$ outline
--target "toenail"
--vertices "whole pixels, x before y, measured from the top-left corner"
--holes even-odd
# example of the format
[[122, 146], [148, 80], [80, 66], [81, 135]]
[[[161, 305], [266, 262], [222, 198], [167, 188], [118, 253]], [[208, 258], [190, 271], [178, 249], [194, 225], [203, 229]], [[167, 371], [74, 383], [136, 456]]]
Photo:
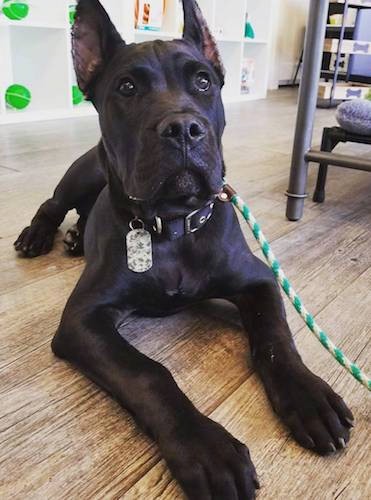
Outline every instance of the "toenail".
[[346, 444], [344, 438], [339, 438], [338, 441], [340, 445], [343, 449], [346, 448]]
[[349, 418], [345, 418], [345, 419], [349, 426], [353, 428], [354, 426], [354, 420], [353, 420]]
[[333, 443], [329, 443], [330, 448], [333, 453], [335, 453], [337, 450], [334, 444]]

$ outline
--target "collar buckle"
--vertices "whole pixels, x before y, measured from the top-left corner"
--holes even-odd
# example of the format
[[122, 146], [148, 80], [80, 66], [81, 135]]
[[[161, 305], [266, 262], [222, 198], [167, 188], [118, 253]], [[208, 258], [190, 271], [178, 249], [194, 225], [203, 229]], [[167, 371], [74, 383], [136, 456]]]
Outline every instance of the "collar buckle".
[[[202, 208], [203, 209], [197, 209], [185, 217], [185, 233], [187, 234], [191, 234], [196, 232], [211, 218], [213, 209], [214, 207], [215, 202], [210, 202], [207, 206]], [[205, 210], [205, 208], [209, 208], [210, 212], [206, 215], [202, 215], [196, 224], [195, 227], [192, 227], [192, 220], [194, 216]]]

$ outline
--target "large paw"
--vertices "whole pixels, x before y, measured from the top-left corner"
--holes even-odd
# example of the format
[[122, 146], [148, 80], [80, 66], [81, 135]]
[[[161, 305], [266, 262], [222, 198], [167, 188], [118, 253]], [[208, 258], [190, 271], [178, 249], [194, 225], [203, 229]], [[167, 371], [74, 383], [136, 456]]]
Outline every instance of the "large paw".
[[14, 243], [15, 250], [20, 253], [24, 257], [33, 258], [50, 252], [53, 246], [55, 235], [57, 230], [54, 224], [40, 220], [32, 223], [31, 226], [25, 228]]
[[330, 454], [346, 447], [350, 437], [350, 430], [353, 426], [354, 419], [352, 414], [340, 396], [333, 391], [328, 384], [305, 368], [276, 378], [278, 382], [271, 390], [271, 398], [274, 409], [289, 428], [293, 436], [299, 444], [322, 455]]
[[220, 425], [201, 415], [195, 422], [179, 429], [160, 443], [163, 454], [172, 473], [190, 500], [248, 500], [256, 498], [255, 491], [259, 486], [256, 472], [247, 447], [234, 438]]

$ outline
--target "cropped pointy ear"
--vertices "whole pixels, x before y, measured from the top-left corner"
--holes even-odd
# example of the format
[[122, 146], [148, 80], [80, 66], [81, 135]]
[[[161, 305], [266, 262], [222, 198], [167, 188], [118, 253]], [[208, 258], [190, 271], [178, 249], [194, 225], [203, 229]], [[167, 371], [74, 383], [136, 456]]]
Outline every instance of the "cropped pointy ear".
[[224, 83], [225, 71], [215, 40], [200, 9], [196, 0], [183, 0], [184, 20], [184, 29], [183, 38], [196, 46], [211, 63], [221, 79], [222, 83]]
[[78, 83], [81, 90], [87, 97], [91, 97], [89, 94], [89, 89], [94, 80], [103, 71], [105, 64], [109, 61], [117, 47], [125, 43], [111, 21], [107, 13], [98, 0], [79, 0], [76, 9], [75, 21], [72, 30], [72, 55]]

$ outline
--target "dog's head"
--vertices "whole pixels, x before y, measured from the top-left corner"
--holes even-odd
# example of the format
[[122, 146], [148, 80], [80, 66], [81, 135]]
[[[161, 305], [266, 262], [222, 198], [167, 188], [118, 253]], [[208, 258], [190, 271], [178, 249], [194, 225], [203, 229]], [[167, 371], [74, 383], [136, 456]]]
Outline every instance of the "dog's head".
[[224, 110], [221, 99], [221, 91], [224, 81], [224, 71], [215, 42], [195, 0], [183, 0], [185, 18], [183, 39], [165, 42], [157, 41], [138, 44], [125, 44], [98, 0], [79, 0], [72, 35], [73, 59], [79, 87], [94, 104], [98, 111], [104, 147], [112, 177], [127, 198], [156, 207], [157, 213], [165, 214], [175, 207], [196, 207], [221, 190], [223, 175], [223, 163], [221, 139], [225, 124]]

